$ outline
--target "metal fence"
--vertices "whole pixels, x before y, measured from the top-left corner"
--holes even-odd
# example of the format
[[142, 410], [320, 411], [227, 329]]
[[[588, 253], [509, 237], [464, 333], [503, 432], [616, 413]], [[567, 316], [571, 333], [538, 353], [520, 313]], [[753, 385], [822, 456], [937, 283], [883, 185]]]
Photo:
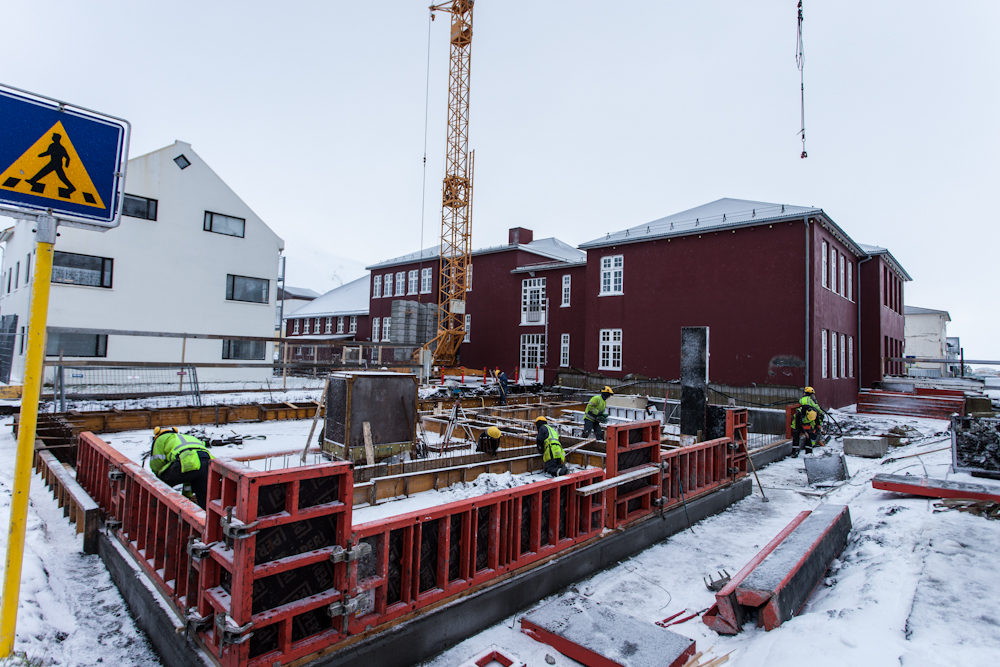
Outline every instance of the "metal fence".
[[[66, 412], [68, 403], [93, 402], [121, 404], [124, 409], [135, 407], [198, 407], [203, 406], [196, 366], [130, 367], [93, 367], [56, 365], [53, 371], [53, 399], [58, 402], [60, 412]], [[155, 406], [149, 404], [151, 397], [161, 402]], [[128, 405], [133, 402], [137, 405]]]

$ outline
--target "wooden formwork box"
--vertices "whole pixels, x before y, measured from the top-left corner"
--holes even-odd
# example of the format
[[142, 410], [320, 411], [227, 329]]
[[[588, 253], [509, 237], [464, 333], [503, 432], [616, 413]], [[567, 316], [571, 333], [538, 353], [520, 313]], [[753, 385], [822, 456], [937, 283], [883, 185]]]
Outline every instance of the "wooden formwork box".
[[324, 426], [324, 448], [329, 448], [327, 441], [351, 448], [364, 447], [363, 423], [368, 422], [371, 430], [372, 444], [379, 445], [408, 442], [414, 442], [416, 437], [417, 401], [417, 379], [415, 375], [389, 372], [360, 372], [356, 373], [332, 373], [326, 403], [327, 415]]

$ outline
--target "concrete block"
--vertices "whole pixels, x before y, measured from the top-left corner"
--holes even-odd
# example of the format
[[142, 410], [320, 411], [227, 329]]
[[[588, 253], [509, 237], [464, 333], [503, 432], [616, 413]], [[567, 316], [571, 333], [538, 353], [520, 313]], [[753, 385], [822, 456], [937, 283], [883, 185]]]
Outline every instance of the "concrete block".
[[845, 481], [849, 476], [845, 460], [842, 453], [832, 451], [824, 448], [819, 454], [804, 456], [805, 468], [809, 485], [825, 482]]
[[682, 667], [695, 652], [695, 641], [683, 635], [646, 623], [581, 596], [568, 596], [556, 600], [524, 615], [520, 620], [522, 631], [538, 641], [548, 644], [567, 656], [588, 667]]
[[886, 455], [889, 448], [889, 442], [887, 437], [857, 436], [857, 437], [844, 437], [844, 453], [848, 455], [869, 458], [880, 458]]

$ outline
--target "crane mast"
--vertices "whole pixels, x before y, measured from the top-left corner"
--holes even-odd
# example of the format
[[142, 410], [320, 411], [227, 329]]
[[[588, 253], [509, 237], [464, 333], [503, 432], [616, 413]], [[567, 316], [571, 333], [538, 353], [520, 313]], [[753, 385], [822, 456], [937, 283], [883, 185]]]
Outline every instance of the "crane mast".
[[440, 11], [451, 14], [449, 91], [448, 108], [446, 165], [442, 191], [442, 213], [438, 307], [439, 311], [437, 336], [429, 345], [434, 351], [434, 363], [441, 365], [453, 365], [457, 363], [459, 348], [465, 336], [465, 313], [471, 246], [471, 220], [474, 156], [470, 157], [468, 144], [471, 48], [473, 11], [474, 0], [453, 0], [430, 7], [431, 11]]

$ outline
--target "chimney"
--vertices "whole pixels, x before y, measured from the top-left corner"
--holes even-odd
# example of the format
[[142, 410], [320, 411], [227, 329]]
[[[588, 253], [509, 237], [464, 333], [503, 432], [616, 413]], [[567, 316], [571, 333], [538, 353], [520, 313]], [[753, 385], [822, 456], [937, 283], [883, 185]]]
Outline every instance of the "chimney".
[[509, 245], [513, 246], [532, 243], [533, 238], [533, 234], [532, 230], [520, 227], [518, 227], [509, 229]]

